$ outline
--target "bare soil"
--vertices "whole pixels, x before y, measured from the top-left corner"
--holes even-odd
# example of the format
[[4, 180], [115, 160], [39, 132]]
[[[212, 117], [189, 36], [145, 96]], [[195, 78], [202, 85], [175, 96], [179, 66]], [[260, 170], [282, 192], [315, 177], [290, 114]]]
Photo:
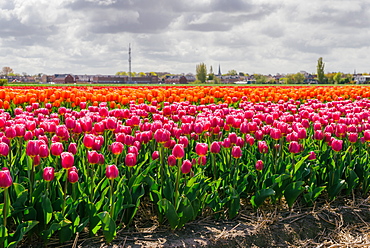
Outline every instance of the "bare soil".
[[[150, 247], [156, 248], [177, 247], [298, 247], [370, 247], [370, 197], [366, 199], [353, 197], [354, 199], [342, 198], [332, 202], [318, 201], [315, 206], [309, 207], [294, 206], [291, 210], [285, 208], [286, 204], [282, 203], [274, 206], [269, 203], [255, 212], [247, 203], [242, 208], [239, 215], [234, 220], [216, 220], [213, 215], [209, 215], [187, 224], [180, 230], [171, 231], [165, 223], [161, 225], [152, 217], [150, 208], [141, 208], [132, 228], [122, 230], [117, 234], [117, 238], [110, 244], [106, 244], [102, 236], [89, 238], [83, 233], [73, 241], [62, 245], [51, 241], [47, 247], [97, 248]], [[27, 247], [40, 247], [30, 245]]]

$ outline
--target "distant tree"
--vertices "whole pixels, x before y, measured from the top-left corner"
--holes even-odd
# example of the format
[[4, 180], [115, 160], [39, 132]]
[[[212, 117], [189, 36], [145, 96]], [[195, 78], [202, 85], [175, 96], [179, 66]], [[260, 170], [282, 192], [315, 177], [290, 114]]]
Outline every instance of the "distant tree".
[[256, 84], [263, 84], [267, 82], [267, 77], [261, 74], [254, 74], [254, 77], [256, 81]]
[[334, 77], [336, 73], [327, 73], [327, 75], [326, 73], [324, 77], [325, 77], [324, 83], [325, 82], [327, 82], [329, 84], [333, 84], [335, 83], [334, 78]]
[[153, 76], [157, 76], [157, 73], [153, 72], [150, 72], [150, 75]]
[[342, 80], [342, 74], [343, 73], [340, 72], [336, 73], [333, 77], [333, 81], [334, 79], [335, 84], [340, 84]]
[[208, 75], [208, 80], [214, 80], [215, 74], [214, 76], [212, 65], [210, 68], [210, 73]]
[[206, 81], [207, 76], [207, 72], [206, 65], [203, 63], [199, 63], [201, 64], [196, 65], [196, 75], [197, 81], [198, 79], [201, 83], [205, 83]]
[[325, 76], [324, 71], [325, 63], [323, 63], [323, 60], [321, 56], [318, 60], [317, 65], [317, 79], [319, 83], [324, 83], [325, 81]]
[[3, 67], [1, 73], [3, 75], [8, 76], [9, 74], [13, 74], [14, 72], [12, 68], [8, 67]]
[[227, 74], [228, 75], [232, 76], [236, 76], [237, 75], [237, 71], [235, 70], [229, 70]]
[[128, 73], [123, 71], [119, 71], [121, 72], [118, 72], [114, 75], [121, 76], [128, 76]]
[[299, 84], [300, 84], [304, 83], [305, 77], [302, 73], [296, 73], [296, 75], [295, 73], [293, 77], [294, 79], [294, 83]]
[[221, 84], [222, 83], [220, 78], [215, 76], [213, 81], [215, 85], [216, 84]]
[[146, 75], [146, 73], [142, 72], [140, 72], [139, 75], [141, 77], [145, 77]]
[[246, 75], [242, 72], [239, 72], [239, 76], [244, 76]]

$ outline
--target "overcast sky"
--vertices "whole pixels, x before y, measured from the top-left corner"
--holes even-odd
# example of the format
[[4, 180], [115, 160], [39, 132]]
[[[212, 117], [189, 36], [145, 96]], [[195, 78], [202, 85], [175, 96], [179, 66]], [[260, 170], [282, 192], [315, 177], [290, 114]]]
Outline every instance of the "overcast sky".
[[240, 72], [269, 74], [284, 73], [295, 73], [303, 70], [315, 74], [318, 57], [322, 57], [325, 64], [325, 72], [370, 72], [370, 0], [364, 0], [219, 0], [0, 0], [0, 67], [9, 66], [17, 73], [25, 72], [29, 74], [45, 73], [49, 74], [62, 73], [85, 74], [114, 74], [119, 71], [128, 71], [128, 48], [130, 42], [132, 49], [132, 72], [143, 72], [195, 73], [195, 65], [204, 62], [209, 70], [211, 66], [216, 73], [220, 64], [222, 73], [232, 70]]

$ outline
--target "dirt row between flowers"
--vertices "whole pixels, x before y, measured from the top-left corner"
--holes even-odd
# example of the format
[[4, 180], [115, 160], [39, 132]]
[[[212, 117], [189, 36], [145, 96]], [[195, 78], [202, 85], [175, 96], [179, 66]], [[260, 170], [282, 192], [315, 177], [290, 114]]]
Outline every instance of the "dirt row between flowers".
[[[172, 231], [166, 224], [159, 225], [153, 214], [153, 206], [143, 203], [134, 222], [134, 227], [119, 231], [115, 240], [110, 244], [106, 244], [102, 236], [88, 237], [86, 233], [82, 233], [74, 240], [64, 244], [58, 244], [58, 239], [52, 240], [44, 247], [64, 248], [68, 247], [77, 248], [90, 248], [159, 247], [272, 247], [370, 247], [370, 197], [364, 198], [354, 196], [353, 199], [343, 198], [330, 202], [319, 200], [314, 207], [305, 207], [295, 206], [290, 210], [286, 208], [286, 203], [264, 205], [257, 211], [253, 210], [248, 203], [243, 205], [239, 215], [234, 220], [217, 220], [211, 215], [205, 216], [187, 224], [179, 230]], [[44, 245], [29, 239], [24, 241], [21, 247], [40, 247]]]

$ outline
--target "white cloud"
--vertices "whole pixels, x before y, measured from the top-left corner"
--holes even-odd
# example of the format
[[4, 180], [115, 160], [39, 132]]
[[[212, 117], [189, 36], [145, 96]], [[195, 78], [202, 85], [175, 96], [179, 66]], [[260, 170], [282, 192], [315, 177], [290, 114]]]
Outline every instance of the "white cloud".
[[166, 71], [174, 73], [194, 73], [196, 64], [203, 62], [217, 70], [219, 63], [223, 72], [233, 69], [250, 73], [292, 73], [302, 70], [314, 73], [318, 57], [323, 57], [327, 70], [349, 72], [354, 70], [366, 72], [370, 71], [366, 56], [370, 52], [368, 28], [370, 24], [370, 2], [358, 0], [352, 1], [339, 0], [335, 1], [323, 0], [302, 1], [288, 0], [277, 1], [273, 0], [234, 0], [194, 0], [184, 1], [162, 0], [155, 1], [143, 0], [0, 0], [0, 46], [1, 66], [10, 66], [17, 72], [39, 73], [112, 74], [118, 71], [128, 71], [128, 43], [132, 44], [132, 70], [137, 71]]

